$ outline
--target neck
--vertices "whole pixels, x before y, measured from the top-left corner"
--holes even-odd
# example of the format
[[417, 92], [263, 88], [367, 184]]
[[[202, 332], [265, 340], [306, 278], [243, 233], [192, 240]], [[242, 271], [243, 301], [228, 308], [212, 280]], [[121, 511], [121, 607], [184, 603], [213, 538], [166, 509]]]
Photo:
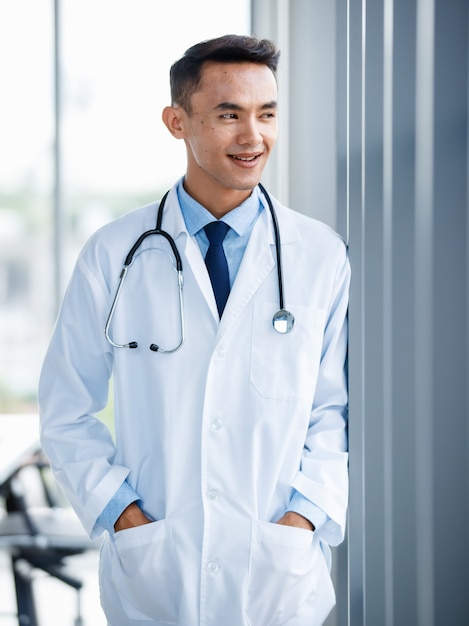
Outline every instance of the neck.
[[219, 219], [244, 202], [252, 194], [252, 189], [240, 190], [225, 188], [220, 188], [213, 185], [204, 186], [201, 190], [197, 185], [191, 184], [191, 181], [186, 177], [183, 182], [184, 188], [188, 194], [205, 208], [215, 217]]

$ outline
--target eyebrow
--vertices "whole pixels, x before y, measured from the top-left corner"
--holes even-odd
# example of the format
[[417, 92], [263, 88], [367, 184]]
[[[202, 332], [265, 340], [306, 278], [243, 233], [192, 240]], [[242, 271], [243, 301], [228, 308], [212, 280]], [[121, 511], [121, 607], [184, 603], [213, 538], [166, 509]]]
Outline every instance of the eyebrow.
[[[214, 110], [229, 110], [242, 111], [243, 107], [235, 103], [231, 102], [223, 102], [214, 107]], [[277, 101], [271, 101], [266, 103], [261, 106], [261, 110], [273, 109], [277, 108]]]

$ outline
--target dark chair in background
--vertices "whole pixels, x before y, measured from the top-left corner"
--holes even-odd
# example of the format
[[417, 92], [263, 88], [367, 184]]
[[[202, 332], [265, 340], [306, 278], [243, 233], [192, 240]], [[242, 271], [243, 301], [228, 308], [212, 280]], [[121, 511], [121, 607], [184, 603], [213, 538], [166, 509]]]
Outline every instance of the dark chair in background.
[[67, 505], [50, 471], [49, 465], [41, 451], [38, 443], [25, 444], [24, 448], [13, 460], [10, 453], [7, 466], [0, 460], [0, 496], [3, 503], [0, 519], [0, 547], [9, 550], [16, 595], [19, 625], [39, 626], [33, 586], [35, 572], [40, 569], [77, 591], [77, 602], [75, 626], [82, 626], [80, 606], [80, 591], [82, 587], [82, 581], [70, 573], [67, 561], [69, 557], [97, 548], [96, 543], [89, 540], [73, 510]]

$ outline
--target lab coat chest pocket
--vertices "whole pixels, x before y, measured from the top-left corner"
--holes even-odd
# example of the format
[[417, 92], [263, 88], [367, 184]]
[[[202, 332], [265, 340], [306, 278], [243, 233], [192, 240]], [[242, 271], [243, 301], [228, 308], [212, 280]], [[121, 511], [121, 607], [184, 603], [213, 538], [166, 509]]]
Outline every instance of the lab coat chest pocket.
[[152, 621], [161, 621], [168, 624], [178, 624], [178, 610], [181, 588], [181, 583], [176, 563], [170, 520], [164, 520], [121, 531], [114, 535], [114, 543], [116, 550], [116, 558], [112, 568], [112, 576], [124, 608], [130, 619]]
[[295, 315], [295, 323], [291, 333], [281, 334], [275, 331], [272, 325], [272, 318], [278, 307], [278, 303], [256, 302], [254, 308], [252, 345], [251, 354], [251, 382], [262, 396], [269, 398], [311, 403], [318, 371], [321, 354], [325, 311], [314, 307], [289, 304], [289, 310]]
[[292, 624], [320, 624], [315, 619], [321, 611], [321, 605], [325, 600], [329, 610], [333, 606], [334, 596], [330, 579], [319, 542], [311, 531], [265, 522], [254, 522], [252, 529], [250, 564], [246, 615], [248, 622], [251, 626], [267, 625], [272, 626], [284, 626]]

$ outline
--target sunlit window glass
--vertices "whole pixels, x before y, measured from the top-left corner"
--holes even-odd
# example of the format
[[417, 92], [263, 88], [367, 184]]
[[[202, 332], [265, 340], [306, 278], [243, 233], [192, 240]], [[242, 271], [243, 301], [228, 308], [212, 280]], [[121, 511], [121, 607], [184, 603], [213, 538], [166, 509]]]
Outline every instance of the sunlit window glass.
[[52, 95], [53, 77], [53, 32], [52, 3], [44, 0], [20, 0], [0, 3], [0, 82], [1, 88], [0, 111], [0, 412], [18, 412], [35, 410], [35, 392], [38, 368], [49, 333], [52, 313], [51, 214], [53, 119]]
[[[0, 157], [0, 413], [35, 412], [37, 379], [56, 313], [77, 255], [87, 237], [103, 223], [158, 197], [184, 172], [185, 156], [183, 145], [171, 137], [161, 122], [161, 111], [169, 102], [168, 68], [192, 43], [229, 32], [249, 33], [249, 1], [237, 2], [235, 11], [220, 10], [219, 0], [181, 1], [176, 4], [149, 0], [89, 0], [73, 1], [18, 0], [0, 3]], [[54, 36], [54, 17], [57, 21], [57, 40]], [[59, 107], [54, 106], [57, 84]], [[55, 60], [59, 71], [55, 82]]]

